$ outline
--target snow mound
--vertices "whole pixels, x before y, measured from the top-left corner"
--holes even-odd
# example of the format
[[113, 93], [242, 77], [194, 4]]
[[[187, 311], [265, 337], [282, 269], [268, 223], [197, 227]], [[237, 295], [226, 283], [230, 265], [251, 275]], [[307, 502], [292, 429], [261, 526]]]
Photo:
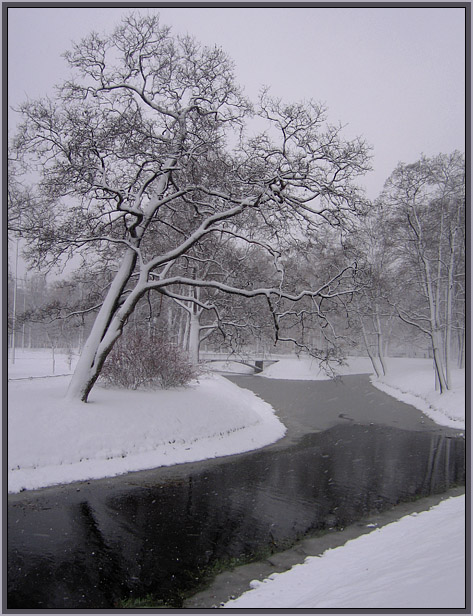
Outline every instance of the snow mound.
[[133, 471], [211, 458], [253, 450], [277, 441], [284, 436], [286, 429], [276, 416], [271, 406], [249, 391], [241, 389], [221, 376], [207, 375], [185, 388], [154, 391], [132, 391], [95, 387], [87, 404], [69, 402], [64, 397], [69, 377], [48, 378], [9, 383], [9, 434], [8, 473], [9, 493], [69, 482], [113, 476]]

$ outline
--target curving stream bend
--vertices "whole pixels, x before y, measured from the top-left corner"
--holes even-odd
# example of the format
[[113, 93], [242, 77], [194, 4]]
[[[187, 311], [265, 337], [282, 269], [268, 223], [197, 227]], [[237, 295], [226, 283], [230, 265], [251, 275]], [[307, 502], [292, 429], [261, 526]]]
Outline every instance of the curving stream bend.
[[151, 596], [172, 608], [193, 605], [185, 598], [196, 594], [220, 570], [241, 562], [256, 561], [285, 550], [301, 539], [328, 531], [334, 535], [369, 516], [432, 494], [440, 494], [465, 482], [465, 440], [460, 432], [438, 426], [416, 410], [373, 388], [365, 376], [350, 376], [338, 381], [280, 381], [247, 376], [230, 378], [239, 385], [250, 388], [272, 405], [288, 428], [287, 436], [274, 444], [257, 451], [224, 458], [139, 472], [116, 478], [72, 484], [9, 496], [8, 508], [8, 609], [98, 609], [118, 607], [124, 598]]

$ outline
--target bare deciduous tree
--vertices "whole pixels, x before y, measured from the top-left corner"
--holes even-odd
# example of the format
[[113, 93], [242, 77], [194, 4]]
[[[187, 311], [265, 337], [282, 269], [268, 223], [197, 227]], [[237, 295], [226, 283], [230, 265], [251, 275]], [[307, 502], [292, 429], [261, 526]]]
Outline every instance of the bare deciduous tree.
[[402, 321], [422, 331], [431, 341], [437, 379], [441, 393], [449, 388], [449, 369], [453, 327], [465, 328], [461, 318], [464, 295], [464, 263], [465, 184], [464, 157], [460, 152], [449, 155], [442, 155], [432, 158], [423, 157], [418, 162], [408, 165], [400, 164], [386, 183], [383, 199], [392, 209], [390, 220], [395, 238], [396, 255], [402, 264], [404, 287], [399, 289], [393, 302]]
[[[29, 258], [39, 258], [45, 263], [55, 263], [75, 253], [106, 262], [114, 273], [69, 387], [69, 396], [86, 401], [105, 360], [140, 299], [152, 290], [183, 300], [180, 290], [186, 287], [197, 290], [184, 297], [198, 305], [199, 288], [248, 299], [262, 297], [278, 331], [287, 303], [309, 300], [317, 313], [323, 313], [320, 302], [336, 293], [349, 293], [349, 287], [337, 284], [352, 270], [349, 265], [314, 289], [286, 290], [281, 255], [284, 237], [295, 237], [323, 224], [338, 226], [363, 206], [363, 199], [352, 182], [369, 168], [367, 147], [360, 139], [344, 141], [340, 128], [326, 124], [325, 109], [312, 102], [287, 105], [264, 92], [254, 111], [235, 83], [231, 62], [220, 49], [200, 47], [191, 37], [174, 37], [156, 16], [129, 15], [109, 37], [94, 33], [74, 46], [65, 56], [76, 77], [58, 88], [56, 98], [25, 102], [19, 110], [24, 118], [13, 144], [14, 153], [40, 174], [33, 205], [25, 212], [16, 228], [28, 241]], [[199, 258], [194, 248], [216, 235], [226, 236], [234, 246], [250, 245], [270, 256], [277, 285], [244, 287], [208, 273], [204, 278], [185, 274], [189, 260]], [[241, 130], [251, 112], [264, 123], [264, 133], [244, 142]]]

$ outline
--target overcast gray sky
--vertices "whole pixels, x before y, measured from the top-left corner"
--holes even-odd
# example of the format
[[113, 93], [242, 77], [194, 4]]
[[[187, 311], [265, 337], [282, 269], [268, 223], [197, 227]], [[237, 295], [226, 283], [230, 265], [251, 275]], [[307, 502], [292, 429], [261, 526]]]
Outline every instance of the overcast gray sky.
[[[354, 8], [146, 8], [139, 11], [160, 12], [162, 24], [170, 25], [176, 34], [193, 34], [202, 44], [222, 46], [235, 62], [237, 75], [248, 96], [255, 99], [262, 85], [269, 85], [272, 93], [289, 101], [313, 98], [326, 104], [330, 122], [347, 124], [346, 136], [362, 136], [374, 147], [373, 172], [362, 182], [370, 197], [377, 197], [385, 181], [399, 161], [412, 163], [422, 154], [431, 155], [465, 148], [465, 10], [461, 8], [385, 8]], [[61, 54], [70, 47], [70, 42], [79, 40], [93, 30], [109, 31], [130, 8], [60, 8], [8, 8], [9, 37], [8, 76], [10, 105], [14, 105], [22, 100], [52, 93], [53, 85], [66, 76], [68, 70]]]

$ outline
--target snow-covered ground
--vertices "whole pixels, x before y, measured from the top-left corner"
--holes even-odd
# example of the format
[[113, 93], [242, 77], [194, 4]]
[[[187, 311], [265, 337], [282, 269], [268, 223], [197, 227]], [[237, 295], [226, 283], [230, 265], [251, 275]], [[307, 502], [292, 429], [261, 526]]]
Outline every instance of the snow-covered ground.
[[[50, 351], [20, 351], [13, 365], [9, 365], [8, 476], [10, 492], [85, 479], [112, 476], [130, 471], [211, 458], [256, 449], [281, 438], [286, 431], [270, 406], [247, 390], [243, 390], [216, 374], [205, 374], [186, 388], [164, 391], [126, 391], [95, 387], [87, 405], [66, 403], [64, 396], [69, 380], [75, 362], [65, 355], [56, 354], [54, 368]], [[462, 608], [464, 599], [464, 497], [458, 497], [444, 502], [428, 512], [408, 517], [350, 542], [262, 583], [225, 607], [390, 608]], [[439, 423], [464, 429], [464, 371], [453, 370], [453, 389], [442, 396], [435, 392], [431, 360], [388, 359], [389, 376], [379, 379], [371, 378], [374, 385], [424, 411]], [[310, 359], [280, 358], [278, 362], [267, 368], [261, 378], [322, 379], [328, 378]], [[372, 373], [367, 358], [350, 358], [341, 374]]]
[[250, 583], [252, 590], [225, 604], [224, 608], [253, 609], [263, 608], [360, 609], [452, 609], [465, 607], [465, 497], [460, 496], [445, 500], [428, 511], [406, 516], [395, 522], [348, 542], [343, 546], [328, 550], [319, 557], [308, 557], [303, 564], [296, 565], [287, 572], [273, 575], [262, 582], [256, 580]]
[[[286, 431], [270, 406], [249, 391], [241, 389], [217, 374], [206, 373], [188, 387], [166, 391], [128, 391], [95, 387], [87, 404], [66, 402], [63, 396], [66, 390], [76, 358], [56, 352], [53, 364], [51, 352], [46, 350], [18, 350], [14, 365], [9, 365], [9, 492], [15, 492], [68, 482], [116, 475], [132, 471], [232, 454], [259, 448], [280, 439]], [[440, 423], [464, 428], [464, 371], [452, 370], [455, 387], [442, 396], [434, 391], [433, 371], [430, 360], [390, 358], [388, 362], [389, 376], [382, 379], [372, 378], [373, 384], [421, 409]], [[281, 356], [263, 372], [262, 378], [311, 379], [329, 378], [312, 359]], [[340, 374], [371, 373], [371, 366], [367, 358], [349, 358]]]
[[389, 358], [388, 363], [388, 375], [378, 379], [371, 377], [372, 384], [386, 393], [398, 399], [419, 409], [439, 424], [461, 429], [465, 428], [465, 370], [451, 369], [450, 389], [442, 394], [435, 390], [435, 383], [432, 360]]
[[[208, 373], [186, 387], [171, 390], [133, 391], [95, 387], [87, 404], [67, 402], [64, 397], [70, 376], [26, 378], [28, 372], [34, 376], [46, 374], [51, 364], [47, 353], [35, 352], [17, 358], [9, 373], [8, 466], [9, 493], [68, 482], [114, 476], [128, 472], [217, 457], [257, 449], [281, 438], [287, 431], [275, 414], [271, 406], [247, 390], [242, 390], [220, 375]], [[62, 374], [68, 369], [67, 358], [58, 358], [56, 364]]]
[[[331, 378], [330, 374], [325, 370], [320, 367], [316, 359], [303, 356], [298, 357], [294, 356], [285, 357], [281, 356], [274, 356], [279, 361], [268, 366], [264, 371], [264, 377], [268, 378], [298, 380], [326, 380]], [[372, 367], [369, 359], [364, 357], [350, 357], [345, 361], [345, 365], [341, 366], [333, 364], [333, 368], [336, 373], [342, 375], [372, 373]]]

